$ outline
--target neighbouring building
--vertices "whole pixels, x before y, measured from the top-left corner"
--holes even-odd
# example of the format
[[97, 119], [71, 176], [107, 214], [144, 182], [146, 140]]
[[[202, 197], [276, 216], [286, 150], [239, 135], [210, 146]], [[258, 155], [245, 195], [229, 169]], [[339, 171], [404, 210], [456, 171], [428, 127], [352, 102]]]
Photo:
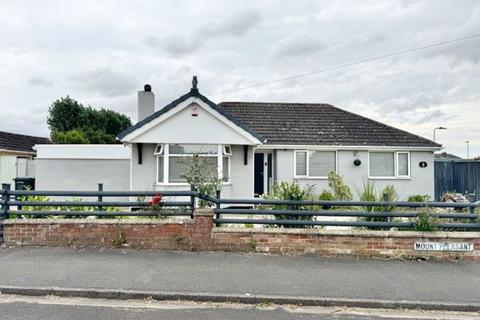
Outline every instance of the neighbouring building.
[[32, 159], [36, 156], [36, 151], [32, 148], [37, 144], [49, 144], [50, 140], [47, 138], [0, 131], [0, 183], [14, 184], [13, 178], [30, 178], [35, 176], [34, 167], [32, 164]]
[[[191, 90], [174, 101], [156, 110], [154, 94], [148, 84], [138, 95], [138, 122], [117, 136], [124, 145], [106, 146], [36, 146], [39, 151], [37, 171], [38, 186], [44, 189], [94, 188], [98, 182], [103, 182], [106, 189], [119, 190], [126, 188], [133, 190], [173, 190], [189, 188], [184, 177], [184, 159], [197, 154], [206, 158], [211, 166], [224, 181], [222, 192], [224, 197], [249, 198], [269, 192], [274, 183], [281, 181], [298, 181], [302, 186], [312, 185], [316, 193], [327, 187], [328, 172], [334, 171], [341, 175], [356, 195], [367, 181], [373, 182], [378, 189], [393, 184], [402, 199], [414, 194], [434, 195], [434, 151], [440, 150], [442, 146], [427, 139], [327, 104], [238, 102], [224, 102], [216, 104], [200, 93], [195, 78]], [[48, 171], [55, 172], [55, 180], [41, 174]], [[56, 156], [46, 154], [55, 149]]]

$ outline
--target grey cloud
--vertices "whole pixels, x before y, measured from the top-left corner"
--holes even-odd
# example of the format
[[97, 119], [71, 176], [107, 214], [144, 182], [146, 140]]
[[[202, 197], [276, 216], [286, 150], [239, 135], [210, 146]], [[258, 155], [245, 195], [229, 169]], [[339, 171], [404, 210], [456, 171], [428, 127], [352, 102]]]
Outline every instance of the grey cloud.
[[325, 49], [326, 47], [324, 43], [317, 39], [313, 39], [308, 37], [302, 36], [292, 38], [284, 41], [280, 44], [276, 51], [276, 56], [289, 58], [290, 57], [296, 57], [294, 58], [309, 56], [317, 53]]
[[44, 78], [35, 76], [28, 79], [28, 84], [32, 86], [46, 87], [50, 87], [54, 84], [52, 82]]
[[202, 27], [198, 32], [197, 36], [210, 38], [215, 38], [226, 35], [236, 36], [240, 36], [244, 34], [259, 24], [261, 20], [261, 16], [258, 11], [250, 10], [227, 16], [219, 21], [214, 21], [211, 23]]
[[138, 85], [138, 82], [135, 77], [129, 74], [107, 68], [100, 68], [84, 72], [74, 75], [70, 78], [72, 82], [82, 90], [89, 92], [94, 92], [101, 95], [109, 97], [113, 97], [127, 95], [131, 95], [135, 90]]
[[194, 32], [187, 37], [178, 36], [161, 38], [150, 36], [143, 39], [144, 44], [151, 48], [159, 49], [169, 54], [174, 56], [191, 54], [199, 49], [204, 44], [215, 39], [228, 36], [233, 37], [240, 37], [259, 24], [261, 20], [261, 15], [256, 11], [250, 10], [227, 16], [217, 21], [212, 20], [200, 27]]
[[170, 38], [160, 39], [151, 36], [144, 39], [144, 42], [148, 47], [156, 49], [159, 48], [164, 51], [172, 55], [176, 56], [180, 56], [187, 55], [197, 50], [200, 44], [196, 41], [192, 41], [186, 38], [179, 37], [175, 38]]

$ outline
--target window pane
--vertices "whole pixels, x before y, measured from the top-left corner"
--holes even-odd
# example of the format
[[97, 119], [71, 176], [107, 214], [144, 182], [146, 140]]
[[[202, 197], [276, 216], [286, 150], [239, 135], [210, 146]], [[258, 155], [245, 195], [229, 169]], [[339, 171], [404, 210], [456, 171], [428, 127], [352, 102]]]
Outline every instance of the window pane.
[[191, 161], [191, 157], [169, 157], [169, 182], [186, 182], [186, 180], [184, 176], [185, 169], [189, 164]]
[[336, 172], [336, 153], [333, 151], [310, 151], [309, 156], [309, 176], [314, 177], [327, 177], [330, 172]]
[[370, 155], [370, 176], [377, 177], [394, 177], [394, 152], [371, 152]]
[[163, 183], [164, 177], [164, 157], [157, 157], [157, 176], [157, 180], [159, 183]]
[[216, 177], [214, 178], [218, 177], [218, 167], [217, 162], [218, 164], [218, 158], [216, 157], [200, 157], [201, 161], [205, 161], [206, 166], [208, 171], [208, 176], [211, 178]]
[[[184, 156], [183, 157], [173, 156], [169, 156], [169, 182], [187, 182], [185, 176], [185, 172], [190, 165], [192, 161], [192, 157], [188, 157]], [[218, 175], [217, 157], [209, 157], [199, 157], [199, 163], [202, 167], [206, 167], [206, 173], [210, 178], [217, 177]]]
[[229, 157], [223, 157], [223, 179], [224, 181], [228, 181], [230, 180], [229, 173]]
[[398, 175], [401, 176], [408, 176], [409, 174], [409, 168], [408, 157], [408, 153], [398, 153]]
[[296, 152], [296, 175], [299, 176], [306, 176], [307, 172], [307, 152], [303, 151], [301, 152]]
[[169, 150], [170, 154], [217, 154], [218, 152], [218, 146], [216, 145], [206, 145], [184, 144], [172, 144], [169, 146]]

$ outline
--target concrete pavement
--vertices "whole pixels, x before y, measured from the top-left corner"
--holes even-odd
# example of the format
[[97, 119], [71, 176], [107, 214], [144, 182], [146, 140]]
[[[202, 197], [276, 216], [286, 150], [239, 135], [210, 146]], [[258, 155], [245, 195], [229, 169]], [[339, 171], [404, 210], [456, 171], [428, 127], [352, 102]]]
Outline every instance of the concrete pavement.
[[174, 251], [92, 250], [49, 248], [15, 248], [11, 249], [0, 249], [0, 287], [48, 287], [113, 290], [140, 290], [152, 292], [176, 292], [200, 295], [204, 293], [215, 295], [250, 296], [259, 295], [283, 297], [293, 297], [365, 300], [407, 301], [440, 304], [463, 304], [480, 307], [480, 262], [460, 262], [377, 260], [342, 258], [326, 258], [314, 256], [271, 256], [255, 254], [207, 253], [197, 253]]

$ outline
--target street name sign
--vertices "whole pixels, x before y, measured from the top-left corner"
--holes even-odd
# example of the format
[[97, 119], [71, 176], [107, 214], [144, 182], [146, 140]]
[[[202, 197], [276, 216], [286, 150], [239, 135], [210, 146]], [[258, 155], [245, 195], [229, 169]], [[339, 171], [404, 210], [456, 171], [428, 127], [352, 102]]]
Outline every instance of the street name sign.
[[441, 242], [415, 242], [414, 246], [414, 250], [417, 251], [473, 251], [474, 249], [473, 243], [461, 243]]

